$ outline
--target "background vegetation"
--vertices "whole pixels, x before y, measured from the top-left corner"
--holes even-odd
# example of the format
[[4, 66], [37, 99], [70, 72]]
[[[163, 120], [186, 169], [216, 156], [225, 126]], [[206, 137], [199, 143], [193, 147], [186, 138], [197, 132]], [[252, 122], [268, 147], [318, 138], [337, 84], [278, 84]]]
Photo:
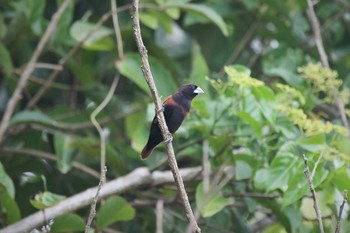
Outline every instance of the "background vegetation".
[[[314, 6], [320, 25], [321, 33], [331, 70], [322, 66], [307, 12], [307, 1], [212, 0], [194, 1], [151, 0], [140, 2], [142, 35], [149, 54], [151, 66], [160, 95], [164, 99], [183, 83], [196, 83], [207, 93], [194, 99], [191, 113], [174, 137], [174, 146], [180, 168], [210, 167], [210, 176], [200, 174], [185, 184], [192, 207], [198, 214], [198, 222], [203, 232], [319, 232], [308, 182], [304, 172], [303, 154], [307, 158], [322, 215], [325, 232], [335, 232], [344, 190], [350, 190], [349, 156], [350, 152], [348, 130], [341, 119], [342, 112], [349, 118], [350, 55], [350, 2], [345, 0], [319, 1]], [[107, 163], [107, 180], [113, 180], [144, 166], [153, 171], [168, 171], [166, 154], [163, 146], [158, 147], [147, 161], [140, 161], [139, 154], [148, 136], [149, 125], [154, 115], [154, 106], [140, 68], [140, 61], [133, 35], [130, 2], [117, 0], [118, 16], [122, 41], [117, 42], [111, 14], [111, 1], [83, 0], [70, 1], [35, 63], [28, 81], [21, 92], [20, 98], [0, 140], [0, 227], [4, 228], [28, 216], [98, 184], [100, 167], [100, 137], [89, 117], [106, 96], [114, 79], [119, 81], [110, 103], [96, 116], [98, 121], [107, 131], [106, 157]], [[0, 0], [0, 112], [4, 115], [23, 74], [55, 12], [64, 1], [42, 0]], [[173, 183], [148, 183], [104, 199], [98, 206], [96, 220], [91, 226], [98, 232], [156, 232], [156, 215], [163, 214], [163, 232], [185, 232], [188, 226]], [[62, 215], [49, 224], [52, 232], [84, 231], [89, 208], [82, 205], [79, 210]], [[350, 232], [349, 208], [346, 204], [341, 217], [341, 232]], [[164, 201], [164, 213], [155, 204], [160, 200]], [[339, 105], [339, 100], [345, 107], [344, 112]]]

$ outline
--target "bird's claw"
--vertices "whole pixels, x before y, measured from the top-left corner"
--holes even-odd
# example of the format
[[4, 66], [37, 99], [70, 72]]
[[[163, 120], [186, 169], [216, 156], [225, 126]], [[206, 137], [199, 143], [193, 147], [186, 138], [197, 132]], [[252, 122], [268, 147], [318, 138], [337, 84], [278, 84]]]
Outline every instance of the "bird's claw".
[[164, 107], [162, 106], [159, 110], [155, 110], [158, 112], [156, 113], [164, 112]]
[[170, 134], [168, 138], [164, 140], [165, 145], [166, 144], [170, 144], [168, 143], [172, 142], [173, 138], [171, 134]]

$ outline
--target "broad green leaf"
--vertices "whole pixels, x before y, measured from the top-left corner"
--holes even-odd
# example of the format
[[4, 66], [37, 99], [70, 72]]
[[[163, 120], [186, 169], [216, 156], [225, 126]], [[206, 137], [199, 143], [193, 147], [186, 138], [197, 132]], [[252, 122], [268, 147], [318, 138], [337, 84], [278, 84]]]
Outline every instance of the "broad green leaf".
[[109, 37], [105, 37], [103, 38], [102, 38], [89, 45], [85, 45], [84, 48], [89, 50], [104, 51], [109, 51], [113, 49], [114, 45], [114, 44], [113, 40]]
[[0, 187], [0, 201], [2, 208], [2, 210], [6, 217], [3, 219], [6, 219], [6, 223], [9, 224], [11, 224], [20, 220], [21, 216], [20, 210], [19, 207], [16, 202], [9, 194], [10, 193], [3, 191], [4, 187]]
[[281, 132], [286, 138], [291, 139], [295, 139], [300, 133], [300, 132], [296, 126], [292, 123], [290, 119], [282, 115], [276, 118], [276, 122], [273, 126], [277, 132]]
[[10, 76], [12, 72], [13, 68], [13, 66], [11, 56], [6, 47], [0, 41], [0, 55], [1, 59], [0, 66], [0, 71], [4, 73], [5, 76]]
[[37, 111], [21, 111], [14, 115], [10, 121], [10, 122], [9, 126], [11, 127], [17, 124], [28, 123], [37, 123], [47, 125], [52, 125], [56, 122], [47, 115], [41, 112]]
[[68, 134], [64, 134], [60, 132], [56, 132], [54, 136], [54, 143], [55, 151], [57, 158], [57, 166], [58, 170], [64, 174], [68, 172], [71, 169], [76, 151], [72, 148], [71, 143], [74, 139], [74, 137], [73, 136]]
[[78, 42], [82, 41], [85, 37], [93, 31], [94, 31], [89, 37], [83, 44], [84, 45], [83, 47], [88, 49], [95, 50], [101, 50], [101, 46], [102, 45], [95, 45], [95, 43], [99, 44], [100, 43], [107, 43], [106, 47], [102, 46], [103, 50], [107, 47], [110, 46], [110, 39], [107, 39], [101, 42], [102, 39], [104, 39], [113, 33], [113, 30], [104, 26], [100, 26], [95, 30], [96, 26], [96, 24], [88, 23], [90, 22], [81, 21], [77, 21], [75, 22], [74, 22], [70, 30], [70, 35]]
[[151, 13], [145, 12], [140, 12], [140, 21], [145, 25], [150, 28], [155, 30], [158, 26], [158, 21], [157, 17], [154, 17]]
[[324, 134], [321, 134], [317, 135], [305, 138], [301, 138], [295, 142], [303, 148], [311, 152], [312, 152], [316, 153], [321, 151], [322, 147], [324, 147], [326, 140], [325, 136]]
[[256, 87], [252, 87], [252, 91], [255, 97], [258, 101], [260, 100], [264, 100], [268, 101], [273, 102], [274, 99], [275, 101], [275, 95], [273, 91], [270, 87], [266, 86], [258, 86]]
[[267, 185], [267, 181], [268, 171], [267, 169], [260, 169], [255, 172], [254, 180], [254, 187], [259, 190], [263, 190], [266, 189]]
[[261, 138], [262, 136], [262, 126], [259, 121], [258, 121], [251, 116], [251, 115], [246, 112], [240, 111], [242, 112], [237, 112], [236, 115], [240, 117], [242, 120], [247, 122], [252, 128], [255, 132], [258, 137]]
[[15, 197], [15, 189], [13, 181], [11, 179], [6, 172], [4, 167], [3, 166], [1, 162], [0, 163], [0, 186], [1, 186], [5, 189], [5, 193], [6, 191], [12, 199], [13, 198]]
[[[310, 192], [309, 185], [306, 177], [303, 171], [304, 171], [304, 165], [303, 160], [300, 156], [298, 164], [296, 164], [297, 173], [294, 174], [291, 178], [288, 185], [288, 188], [284, 194], [282, 202], [282, 207], [285, 207], [299, 200], [304, 196], [311, 193]], [[316, 189], [325, 179], [326, 179], [329, 172], [320, 165], [319, 165], [317, 169], [313, 180], [313, 184]], [[312, 170], [314, 165], [314, 164], [309, 162], [309, 164], [310, 174]]]
[[205, 79], [209, 74], [209, 69], [208, 67], [205, 59], [201, 52], [200, 46], [198, 44], [194, 44], [192, 48], [192, 67], [189, 81], [203, 88], [207, 85], [207, 81]]
[[305, 81], [299, 76], [296, 72], [297, 67], [301, 65], [303, 57], [302, 56], [302, 52], [298, 49], [294, 50], [286, 46], [281, 46], [278, 48], [270, 51], [264, 55], [263, 62], [263, 68], [265, 74], [273, 77], [276, 76], [280, 77], [288, 83], [294, 87], [298, 87], [302, 86]]
[[36, 208], [40, 210], [50, 207], [56, 204], [61, 201], [65, 198], [65, 196], [52, 193], [53, 192], [46, 191], [35, 195], [34, 198], [30, 199], [30, 203]]
[[96, 227], [101, 230], [114, 223], [120, 221], [128, 221], [134, 218], [135, 214], [135, 209], [123, 198], [119, 196], [113, 196], [109, 198], [101, 205], [101, 206], [97, 214], [96, 219]]
[[242, 160], [236, 160], [235, 165], [236, 163], [236, 167], [235, 171], [236, 175], [236, 180], [241, 180], [250, 178], [252, 175], [253, 170], [248, 163]]
[[[295, 170], [288, 183], [288, 188], [284, 194], [282, 202], [282, 207], [285, 207], [297, 201], [310, 192], [309, 185], [306, 176], [304, 172], [304, 162], [302, 156], [299, 156], [296, 164], [295, 165]], [[316, 189], [328, 176], [328, 171], [323, 166], [322, 161], [318, 166], [316, 170], [315, 175], [313, 179], [313, 184]], [[311, 174], [314, 167], [316, 157], [314, 158], [308, 158], [308, 166]]]
[[345, 190], [350, 190], [350, 174], [349, 169], [345, 166], [343, 166], [335, 171], [335, 173], [332, 178], [331, 181], [337, 188], [341, 193]]
[[[146, 82], [141, 70], [141, 63], [140, 56], [135, 53], [127, 53], [124, 58], [119, 65], [119, 69], [121, 73], [132, 81], [140, 88], [148, 94], [150, 95], [149, 87]], [[159, 61], [149, 56], [150, 67], [151, 65], [151, 71], [159, 93], [164, 99], [175, 91], [177, 87], [171, 75], [164, 67]]]
[[298, 161], [298, 157], [296, 156], [285, 155], [281, 155], [275, 157], [272, 162], [271, 165], [268, 170], [267, 183], [268, 184], [267, 190], [269, 191], [273, 190], [278, 189], [286, 190], [288, 186], [287, 184], [291, 177], [293, 177], [294, 173], [295, 167]]
[[223, 35], [228, 36], [228, 30], [226, 25], [224, 21], [220, 15], [215, 11], [211, 8], [205, 5], [189, 3], [181, 2], [168, 2], [170, 3], [164, 5], [164, 9], [171, 8], [178, 8], [188, 12], [200, 15], [206, 18], [220, 28], [220, 29], [223, 34]]
[[55, 218], [52, 226], [51, 229], [52, 232], [83, 232], [85, 228], [85, 221], [78, 215], [74, 213], [67, 213], [65, 214]]
[[147, 139], [149, 132], [149, 127], [147, 123], [146, 125], [145, 119], [146, 111], [140, 111], [133, 114], [131, 114], [126, 118], [125, 125], [126, 130], [127, 134], [131, 141], [131, 146], [134, 150], [139, 151], [141, 151], [147, 140]]
[[219, 190], [209, 190], [208, 193], [204, 193], [203, 186], [202, 182], [197, 186], [196, 193], [196, 201], [197, 205], [200, 209], [201, 215], [206, 218], [206, 217], [210, 217], [219, 212], [228, 205], [232, 204], [232, 202], [230, 199], [226, 198], [221, 194]]

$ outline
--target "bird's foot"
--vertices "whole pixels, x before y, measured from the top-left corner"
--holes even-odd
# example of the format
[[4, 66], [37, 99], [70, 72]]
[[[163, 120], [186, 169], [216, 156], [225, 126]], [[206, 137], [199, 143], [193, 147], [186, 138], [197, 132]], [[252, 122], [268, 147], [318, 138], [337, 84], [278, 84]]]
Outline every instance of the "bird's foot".
[[158, 110], [156, 110], [157, 113], [164, 112], [164, 107], [163, 106]]
[[166, 139], [164, 141], [165, 144], [170, 144], [168, 143], [172, 142], [173, 138], [171, 134], [168, 135], [170, 136]]

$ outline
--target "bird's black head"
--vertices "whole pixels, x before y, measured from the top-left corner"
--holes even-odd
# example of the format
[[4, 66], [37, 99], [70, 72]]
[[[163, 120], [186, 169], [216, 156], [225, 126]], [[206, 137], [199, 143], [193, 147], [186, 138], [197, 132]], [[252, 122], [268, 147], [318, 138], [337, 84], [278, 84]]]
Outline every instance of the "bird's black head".
[[192, 84], [184, 84], [177, 90], [177, 94], [178, 93], [190, 99], [191, 100], [196, 96], [199, 94], [204, 93], [204, 92], [201, 88], [196, 85]]

